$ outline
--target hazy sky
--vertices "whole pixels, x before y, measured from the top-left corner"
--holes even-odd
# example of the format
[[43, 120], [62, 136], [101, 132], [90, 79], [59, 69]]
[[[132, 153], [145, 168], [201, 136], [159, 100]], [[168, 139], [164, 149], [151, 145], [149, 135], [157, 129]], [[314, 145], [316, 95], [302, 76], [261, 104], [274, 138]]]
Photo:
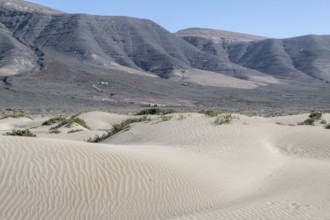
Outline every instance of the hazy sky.
[[280, 38], [290, 37], [309, 34], [330, 34], [330, 0], [30, 0], [33, 2], [48, 6], [65, 12], [74, 13], [82, 13], [102, 15], [119, 15], [150, 19], [172, 32], [189, 27], [201, 27], [247, 33], [269, 37]]

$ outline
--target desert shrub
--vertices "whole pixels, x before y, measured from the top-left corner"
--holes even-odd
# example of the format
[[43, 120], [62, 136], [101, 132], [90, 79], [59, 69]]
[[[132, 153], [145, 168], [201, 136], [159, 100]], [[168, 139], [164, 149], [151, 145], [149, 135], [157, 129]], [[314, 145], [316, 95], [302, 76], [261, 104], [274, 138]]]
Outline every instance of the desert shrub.
[[51, 134], [57, 134], [61, 133], [61, 131], [57, 129], [53, 130], [52, 130], [48, 133]]
[[299, 122], [298, 125], [313, 125], [316, 123], [314, 122], [320, 121], [321, 124], [326, 124], [326, 121], [324, 120], [322, 120], [322, 114], [323, 116], [322, 112], [312, 112], [311, 114], [310, 112], [309, 118], [302, 122]]
[[15, 129], [10, 132], [8, 132], [4, 135], [11, 136], [15, 136], [30, 137], [36, 137], [36, 135], [32, 133], [29, 129], [21, 130], [17, 130]]
[[108, 131], [108, 132], [102, 135], [96, 135], [93, 137], [89, 137], [86, 141], [86, 142], [93, 143], [97, 143], [102, 141], [108, 138], [113, 135], [111, 131]]
[[146, 116], [142, 116], [144, 117], [136, 118], [130, 118], [125, 120], [120, 123], [119, 123], [113, 125], [111, 130], [104, 134], [100, 136], [101, 135], [96, 135], [87, 139], [86, 142], [95, 143], [97, 143], [106, 139], [124, 130], [126, 130], [130, 129], [130, 125], [133, 123], [148, 121], [151, 119]]
[[126, 121], [119, 123], [118, 124], [114, 124], [112, 127], [112, 135], [118, 133], [123, 130], [128, 129], [130, 128], [130, 124], [126, 123], [124, 122]]
[[75, 123], [76, 123], [83, 127], [87, 129], [89, 129], [89, 128], [86, 122], [84, 122], [86, 121], [78, 117], [76, 117], [72, 119], [71, 120], [68, 127], [72, 127], [72, 124]]
[[234, 117], [233, 118], [232, 114], [222, 114], [218, 116], [217, 117], [214, 122], [215, 125], [229, 124], [233, 121]]
[[150, 109], [146, 109], [139, 111], [141, 112], [139, 112], [134, 115], [164, 115], [168, 114], [175, 113], [175, 110], [171, 109], [167, 109], [155, 108], [148, 108]]
[[42, 123], [42, 126], [48, 126], [62, 122], [66, 120], [64, 117], [60, 116], [59, 117], [55, 117], [48, 120]]
[[323, 127], [326, 129], [330, 129], [330, 123], [326, 125]]
[[328, 122], [324, 119], [322, 119], [320, 123], [324, 125], [328, 124], [326, 123]]
[[312, 112], [311, 114], [310, 112], [309, 118], [316, 120], [321, 120], [323, 114], [321, 113], [323, 112]]
[[211, 109], [207, 109], [209, 110], [203, 110], [198, 113], [206, 114], [204, 115], [211, 117], [215, 117], [223, 113], [220, 111], [215, 110]]
[[89, 129], [88, 125], [87, 124], [84, 120], [80, 118], [75, 115], [69, 118], [70, 119], [65, 119], [61, 121], [55, 126], [50, 128], [50, 130], [54, 130], [60, 128], [64, 126], [68, 128], [72, 128], [73, 124], [76, 123], [83, 127], [87, 129]]
[[127, 124], [137, 123], [140, 122], [151, 121], [151, 119], [147, 116], [145, 114], [145, 116], [137, 118], [130, 118], [123, 121], [120, 123]]
[[171, 116], [161, 115], [160, 119], [161, 117], [161, 121], [167, 121], [171, 120], [173, 116]]
[[102, 141], [112, 136], [117, 133], [126, 129], [129, 129], [130, 127], [129, 125], [125, 125], [121, 123], [117, 124], [114, 124], [112, 130], [111, 130], [106, 133], [102, 135], [96, 135], [87, 139], [86, 142], [93, 143], [97, 143]]
[[309, 118], [304, 121], [305, 122], [300, 123], [300, 125], [314, 125], [314, 124], [316, 120], [312, 118]]
[[68, 134], [73, 133], [80, 132], [84, 130], [82, 129], [73, 129], [75, 130], [71, 130], [67, 132]]
[[17, 118], [15, 119], [20, 118], [27, 118], [32, 119], [32, 117], [22, 114], [9, 114], [11, 115], [7, 115], [0, 118], [0, 120], [10, 118]]
[[149, 117], [145, 116], [138, 118], [130, 118], [125, 120], [120, 123], [116, 124], [113, 125], [113, 129], [112, 129], [113, 134], [117, 133], [123, 130], [128, 129], [130, 128], [130, 124], [135, 123], [148, 121], [152, 120]]

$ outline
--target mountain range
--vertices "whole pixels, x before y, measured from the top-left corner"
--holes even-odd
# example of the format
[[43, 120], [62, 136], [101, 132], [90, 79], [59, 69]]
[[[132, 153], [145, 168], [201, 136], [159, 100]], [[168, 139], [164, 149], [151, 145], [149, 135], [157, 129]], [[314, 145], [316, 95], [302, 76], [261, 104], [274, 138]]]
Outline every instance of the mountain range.
[[[19, 0], [0, 0], [0, 75], [2, 82], [0, 105], [4, 108], [24, 108], [22, 107], [55, 109], [63, 105], [64, 109], [74, 106], [105, 107], [139, 106], [149, 103], [161, 103], [165, 105], [187, 107], [206, 106], [211, 107], [228, 106], [244, 108], [251, 103], [268, 108], [287, 103], [296, 103], [294, 107], [304, 106], [300, 99], [305, 100], [310, 97], [322, 96], [316, 99], [318, 107], [327, 108], [328, 98], [322, 95], [328, 91], [330, 79], [330, 36], [309, 35], [285, 39], [272, 39], [266, 37], [201, 28], [191, 28], [172, 33], [150, 20], [119, 16], [100, 16], [81, 14], [69, 14], [42, 6]], [[237, 104], [239, 100], [246, 104]], [[273, 95], [278, 101], [272, 99]]]

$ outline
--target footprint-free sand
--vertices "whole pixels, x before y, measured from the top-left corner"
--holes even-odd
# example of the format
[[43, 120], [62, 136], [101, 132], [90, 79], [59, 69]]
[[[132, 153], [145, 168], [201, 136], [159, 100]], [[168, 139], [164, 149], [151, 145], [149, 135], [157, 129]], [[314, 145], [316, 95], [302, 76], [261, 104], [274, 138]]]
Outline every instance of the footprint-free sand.
[[[0, 120], [0, 219], [91, 219], [95, 220], [102, 219], [120, 220], [129, 219], [147, 220], [166, 219], [277, 219], [330, 219], [330, 130], [320, 125], [313, 126], [295, 125], [307, 118], [308, 114], [270, 118], [240, 116], [230, 124], [214, 125], [215, 117], [208, 117], [202, 114], [193, 113], [173, 114], [169, 121], [162, 121], [159, 116], [151, 116], [151, 121], [133, 124], [129, 130], [122, 131], [99, 143], [86, 143], [84, 140], [97, 134], [101, 135], [114, 124], [133, 116], [118, 115], [99, 112], [91, 112], [80, 115], [91, 128], [87, 129], [74, 125], [83, 131], [68, 134], [69, 128], [60, 128], [61, 134], [49, 134], [49, 126], [40, 126], [48, 117], [38, 117], [34, 119], [15, 119], [11, 118]], [[8, 130], [28, 128], [36, 134], [37, 138], [3, 136]], [[329, 115], [325, 115], [325, 119], [330, 119]]]

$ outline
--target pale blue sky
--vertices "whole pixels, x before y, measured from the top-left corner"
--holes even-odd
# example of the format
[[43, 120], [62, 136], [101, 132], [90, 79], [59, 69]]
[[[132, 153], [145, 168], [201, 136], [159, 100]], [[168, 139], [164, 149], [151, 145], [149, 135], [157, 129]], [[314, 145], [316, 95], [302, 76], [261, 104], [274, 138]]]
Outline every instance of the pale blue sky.
[[172, 32], [189, 27], [202, 27], [239, 32], [277, 38], [283, 38], [309, 34], [330, 34], [330, 0], [32, 0], [29, 2], [33, 2], [70, 13], [82, 13], [102, 15], [118, 15], [150, 19]]

